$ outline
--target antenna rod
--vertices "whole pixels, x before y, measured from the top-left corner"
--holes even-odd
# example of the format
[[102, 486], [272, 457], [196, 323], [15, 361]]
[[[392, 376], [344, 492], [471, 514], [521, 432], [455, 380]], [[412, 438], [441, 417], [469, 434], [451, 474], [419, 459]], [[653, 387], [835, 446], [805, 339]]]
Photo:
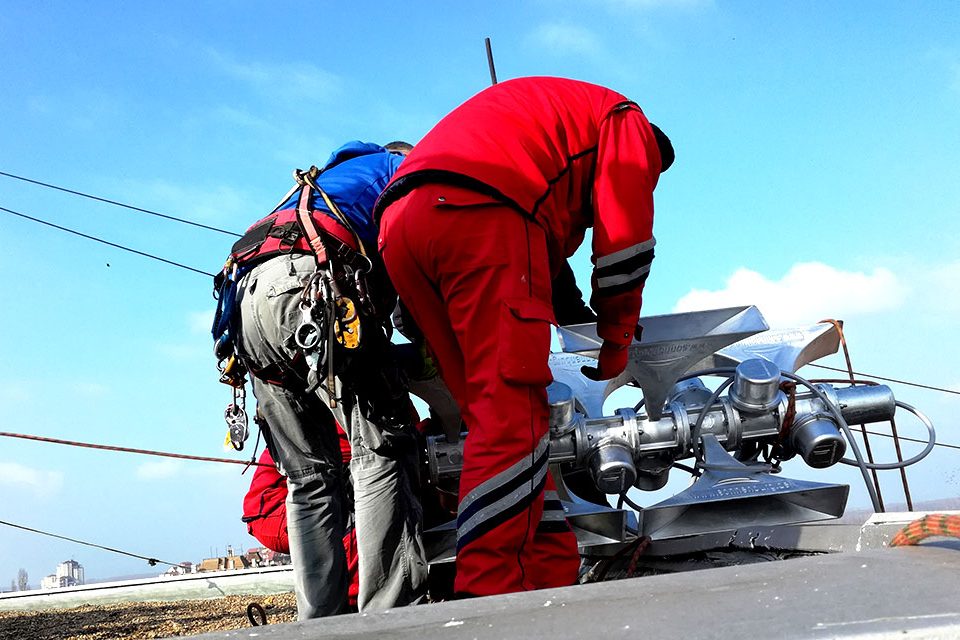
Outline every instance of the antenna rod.
[[491, 84], [494, 85], [498, 83], [497, 79], [495, 67], [494, 63], [490, 38], [486, 36], [485, 41], [488, 65], [491, 79]]

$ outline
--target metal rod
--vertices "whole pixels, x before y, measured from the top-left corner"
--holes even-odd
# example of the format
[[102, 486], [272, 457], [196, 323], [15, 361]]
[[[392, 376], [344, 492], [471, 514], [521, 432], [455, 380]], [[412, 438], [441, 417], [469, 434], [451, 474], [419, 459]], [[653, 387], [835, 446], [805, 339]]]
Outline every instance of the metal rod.
[[490, 37], [485, 37], [485, 43], [487, 58], [491, 81], [491, 84], [494, 85], [498, 82], [494, 63]]
[[[906, 474], [905, 468], [899, 468], [908, 512], [914, 511], [913, 506], [912, 499]], [[900, 438], [897, 429], [895, 420], [891, 418], [890, 424], [898, 462], [903, 462], [902, 452], [900, 444]]]
[[[850, 382], [855, 385], [856, 382], [848, 348], [843, 331], [843, 321], [831, 320], [829, 322], [834, 325], [837, 329], [839, 336]], [[879, 502], [879, 512], [885, 512], [885, 508], [882, 495], [878, 474], [876, 469], [871, 469], [870, 472], [876, 491], [876, 495]], [[872, 466], [874, 462], [872, 448], [869, 439], [865, 424], [859, 424], [864, 442], [868, 461]]]

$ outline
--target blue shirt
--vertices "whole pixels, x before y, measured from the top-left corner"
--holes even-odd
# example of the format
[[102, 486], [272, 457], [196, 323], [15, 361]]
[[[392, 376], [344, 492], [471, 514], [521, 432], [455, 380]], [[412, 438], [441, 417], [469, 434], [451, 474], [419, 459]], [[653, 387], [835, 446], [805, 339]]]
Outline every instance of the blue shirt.
[[[369, 252], [376, 251], [378, 231], [372, 215], [375, 202], [403, 160], [403, 156], [389, 152], [379, 145], [351, 140], [332, 153], [316, 182], [335, 203]], [[335, 219], [334, 214], [329, 211], [319, 193], [313, 192], [311, 207]], [[275, 210], [281, 210], [295, 207], [298, 196], [297, 191]]]

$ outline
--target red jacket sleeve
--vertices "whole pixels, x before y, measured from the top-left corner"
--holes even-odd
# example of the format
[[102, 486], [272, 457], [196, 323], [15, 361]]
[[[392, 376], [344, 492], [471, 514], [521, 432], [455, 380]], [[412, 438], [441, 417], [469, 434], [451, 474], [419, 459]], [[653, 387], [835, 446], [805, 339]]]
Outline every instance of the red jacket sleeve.
[[593, 189], [594, 221], [593, 253], [594, 271], [592, 277], [593, 293], [590, 304], [598, 314], [597, 332], [602, 339], [623, 345], [631, 343], [640, 312], [643, 287], [653, 259], [655, 242], [652, 231], [653, 219], [653, 194], [660, 172], [660, 156], [650, 125], [638, 106], [627, 102], [610, 113], [600, 125], [596, 171]]

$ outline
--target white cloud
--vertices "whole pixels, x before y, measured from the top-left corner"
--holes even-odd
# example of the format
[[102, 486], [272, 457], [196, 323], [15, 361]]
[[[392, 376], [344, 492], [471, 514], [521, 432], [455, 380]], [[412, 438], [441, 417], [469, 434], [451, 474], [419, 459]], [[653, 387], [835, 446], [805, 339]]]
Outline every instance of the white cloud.
[[105, 385], [95, 382], [84, 381], [74, 383], [70, 386], [75, 394], [87, 398], [101, 398], [109, 394], [110, 389]]
[[240, 220], [245, 222], [248, 215], [250, 197], [238, 189], [224, 184], [181, 185], [161, 180], [153, 180], [128, 184], [128, 191], [135, 193], [140, 202], [148, 203], [146, 207], [166, 212], [187, 219], [212, 221], [221, 220]]
[[164, 459], [157, 461], [152, 461], [141, 464], [136, 469], [135, 474], [138, 479], [145, 480], [162, 480], [182, 475], [183, 462], [175, 459]]
[[950, 256], [953, 260], [941, 263], [921, 261], [915, 256], [890, 257], [884, 265], [896, 273], [901, 282], [910, 283], [910, 291], [904, 305], [909, 322], [914, 331], [942, 330], [951, 336], [957, 324], [957, 318], [960, 313], [960, 259], [952, 258], [957, 253], [948, 248], [940, 254]]
[[180, 363], [200, 360], [211, 361], [212, 355], [212, 347], [210, 332], [215, 311], [211, 309], [206, 311], [191, 312], [186, 315], [185, 324], [191, 336], [197, 336], [196, 338], [187, 337], [181, 342], [155, 343], [153, 347], [155, 351], [166, 358]]
[[52, 100], [45, 96], [33, 96], [28, 99], [27, 103], [27, 107], [30, 112], [40, 115], [47, 116], [55, 112]]
[[219, 122], [230, 125], [234, 128], [239, 127], [256, 131], [270, 135], [276, 135], [282, 130], [273, 122], [265, 118], [259, 117], [246, 110], [231, 106], [221, 105], [213, 110], [212, 117]]
[[176, 343], [156, 344], [155, 348], [158, 353], [170, 360], [181, 362], [185, 362], [203, 359], [212, 360], [212, 348], [211, 343], [207, 342], [201, 345], [198, 341], [197, 343]]
[[940, 46], [936, 46], [926, 52], [926, 60], [930, 62], [934, 67], [929, 71], [939, 76], [945, 75], [947, 83], [951, 90], [956, 92], [960, 92], [960, 53], [954, 48]]
[[58, 492], [62, 488], [64, 476], [62, 472], [56, 471], [49, 471], [31, 468], [17, 463], [0, 462], [0, 487], [7, 487], [15, 489], [26, 489], [41, 497], [48, 497]]
[[187, 320], [190, 331], [194, 334], [209, 334], [212, 326], [215, 311], [211, 309], [206, 311], [196, 312], [189, 313]]
[[0, 402], [7, 404], [25, 403], [29, 401], [33, 398], [33, 393], [24, 385], [18, 383], [14, 383], [7, 386], [0, 388]]
[[599, 38], [591, 31], [579, 26], [562, 23], [548, 23], [539, 26], [531, 33], [530, 38], [534, 44], [545, 48], [554, 53], [563, 54], [596, 55], [602, 50]]
[[586, 3], [583, 0], [555, 0], [547, 3], [571, 7], [582, 11], [585, 4], [588, 4], [604, 9], [609, 12], [622, 17], [625, 12], [632, 12], [636, 13], [657, 10], [696, 10], [715, 6], [715, 0], [590, 0]]
[[675, 305], [674, 312], [680, 312], [752, 304], [758, 306], [771, 327], [785, 327], [814, 323], [826, 318], [846, 319], [855, 316], [897, 309], [903, 302], [907, 293], [906, 288], [890, 270], [876, 267], [871, 273], [843, 271], [821, 263], [796, 263], [780, 280], [774, 281], [759, 273], [744, 267], [734, 272], [723, 289], [712, 291], [695, 289], [682, 297]]
[[633, 10], [670, 9], [696, 9], [713, 6], [714, 0], [595, 0], [598, 2], [605, 5], [609, 8], [615, 10], [620, 10], [624, 9]]
[[226, 74], [239, 80], [260, 93], [270, 96], [280, 96], [278, 87], [283, 86], [282, 94], [285, 100], [298, 99], [329, 103], [342, 92], [343, 82], [339, 76], [309, 63], [300, 62], [286, 63], [241, 62], [221, 52], [211, 48], [207, 51], [214, 64]]
[[239, 476], [243, 468], [239, 465], [232, 465], [221, 463], [190, 461], [168, 458], [146, 462], [138, 466], [135, 471], [136, 478], [145, 481], [160, 481], [183, 478], [212, 477], [210, 476], [220, 477], [234, 475]]
[[934, 302], [944, 315], [949, 316], [955, 323], [956, 314], [960, 313], [960, 260], [931, 268], [922, 294], [928, 302]]

